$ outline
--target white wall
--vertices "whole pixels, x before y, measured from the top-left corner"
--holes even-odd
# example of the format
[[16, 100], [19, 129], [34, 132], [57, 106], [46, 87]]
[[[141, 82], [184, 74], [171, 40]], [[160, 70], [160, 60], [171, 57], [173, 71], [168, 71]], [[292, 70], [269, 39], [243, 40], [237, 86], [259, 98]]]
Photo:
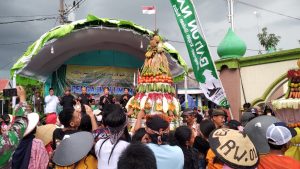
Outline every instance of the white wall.
[[[283, 74], [287, 72], [289, 70], [295, 68], [297, 68], [297, 60], [291, 60], [289, 61], [285, 61], [266, 64], [261, 65], [257, 65], [246, 67], [242, 67], [241, 70], [241, 74], [243, 82], [246, 98], [247, 102], [251, 102], [260, 97], [261, 97], [268, 87], [277, 79]], [[243, 94], [241, 90], [241, 99], [243, 99]]]

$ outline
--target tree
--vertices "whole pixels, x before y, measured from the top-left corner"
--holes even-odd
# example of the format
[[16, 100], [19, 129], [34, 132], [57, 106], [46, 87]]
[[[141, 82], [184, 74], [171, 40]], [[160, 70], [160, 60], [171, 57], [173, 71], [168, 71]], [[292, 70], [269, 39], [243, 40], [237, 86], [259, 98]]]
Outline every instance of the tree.
[[280, 36], [276, 36], [274, 33], [268, 34], [267, 29], [265, 26], [262, 30], [262, 33], [259, 33], [257, 36], [259, 40], [261, 45], [266, 49], [264, 50], [270, 51], [268, 50], [272, 49], [276, 50], [276, 47], [279, 42], [281, 37]]

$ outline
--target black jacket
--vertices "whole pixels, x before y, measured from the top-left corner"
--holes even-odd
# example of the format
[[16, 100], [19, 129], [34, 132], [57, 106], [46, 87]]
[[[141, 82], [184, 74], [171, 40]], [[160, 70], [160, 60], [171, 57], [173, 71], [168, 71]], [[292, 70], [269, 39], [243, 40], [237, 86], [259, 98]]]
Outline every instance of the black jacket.
[[102, 109], [105, 105], [114, 104], [113, 96], [111, 95], [104, 95], [100, 97], [99, 105], [102, 106]]
[[69, 96], [65, 95], [61, 98], [60, 105], [63, 106], [63, 109], [70, 108], [71, 108], [76, 104], [75, 99], [73, 95], [67, 95]]
[[89, 102], [91, 98], [91, 95], [87, 94], [83, 95], [84, 94], [81, 94], [77, 97], [80, 98], [81, 98], [80, 101], [81, 104], [89, 105]]
[[[119, 101], [123, 108], [124, 107], [125, 107], [127, 103], [132, 96], [128, 94], [123, 94], [120, 98], [120, 100]], [[123, 97], [127, 96], [127, 99]]]

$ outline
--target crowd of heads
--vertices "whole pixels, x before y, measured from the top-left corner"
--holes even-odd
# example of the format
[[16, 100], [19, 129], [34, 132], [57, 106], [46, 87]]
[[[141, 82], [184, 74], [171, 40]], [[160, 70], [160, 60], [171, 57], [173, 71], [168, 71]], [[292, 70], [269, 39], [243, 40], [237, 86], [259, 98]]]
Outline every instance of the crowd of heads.
[[[287, 127], [285, 123], [281, 122], [271, 115], [275, 113], [269, 108], [252, 107], [248, 104], [245, 104], [240, 120], [231, 119], [229, 111], [223, 108], [210, 109], [203, 112], [197, 108], [191, 109], [186, 108], [181, 113], [181, 123], [171, 132], [171, 118], [163, 114], [155, 113], [146, 116], [142, 110], [137, 117], [135, 124], [140, 127], [136, 128], [129, 125], [130, 118], [121, 104], [105, 104], [100, 111], [99, 107], [92, 109], [95, 104], [95, 99], [90, 99], [87, 105], [80, 102], [85, 98], [81, 98], [75, 102], [74, 106], [62, 109], [58, 114], [58, 121], [53, 130], [53, 125], [51, 131], [48, 126], [47, 131], [39, 137], [44, 141], [48, 156], [49, 164], [46, 165], [51, 168], [60, 167], [71, 167], [75, 168], [83, 164], [91, 168], [146, 169], [160, 169], [173, 165], [184, 169], [212, 168], [220, 166], [230, 168], [254, 168], [265, 163], [259, 161], [261, 153], [271, 153], [274, 151], [283, 151], [289, 148], [288, 143], [297, 133], [292, 129]], [[20, 144], [21, 148], [17, 149], [13, 161], [20, 160], [17, 155], [23, 155], [22, 146], [25, 146], [26, 138], [33, 136], [37, 130], [32, 128]], [[242, 151], [246, 151], [245, 156], [240, 157], [241, 161], [232, 155], [227, 155], [236, 152], [240, 153]], [[1, 116], [3, 123], [11, 123], [10, 116]], [[69, 89], [65, 89], [65, 95], [68, 96], [72, 95]], [[104, 91], [105, 100], [109, 94], [107, 87]], [[50, 96], [54, 96], [54, 91], [52, 88], [48, 91]], [[59, 152], [63, 152], [67, 155], [63, 160]], [[82, 94], [87, 95], [86, 88], [82, 87]], [[91, 136], [93, 139], [92, 143], [83, 141], [89, 139]], [[45, 143], [44, 139], [50, 135], [51, 139]], [[73, 143], [73, 149], [68, 146]], [[128, 94], [128, 90], [125, 90], [125, 94]], [[39, 123], [34, 126], [41, 126]], [[79, 135], [73, 136], [76, 132]], [[226, 151], [222, 150], [226, 146]]]

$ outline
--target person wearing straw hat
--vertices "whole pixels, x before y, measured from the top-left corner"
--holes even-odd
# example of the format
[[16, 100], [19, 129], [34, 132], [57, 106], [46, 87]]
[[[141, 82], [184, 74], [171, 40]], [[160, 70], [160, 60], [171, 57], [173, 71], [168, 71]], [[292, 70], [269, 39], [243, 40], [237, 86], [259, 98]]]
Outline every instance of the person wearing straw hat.
[[66, 135], [72, 134], [78, 132], [78, 128], [80, 124], [81, 120], [81, 111], [80, 109], [68, 108], [67, 109], [63, 109], [63, 110], [59, 115], [59, 119], [61, 123], [62, 125], [63, 123], [64, 128], [56, 128], [53, 133], [53, 137], [52, 146], [53, 150], [55, 150], [57, 146], [60, 142], [65, 136]]
[[53, 133], [56, 128], [56, 125], [52, 124], [48, 124], [46, 125], [38, 126], [37, 129], [36, 134], [35, 136], [42, 141], [49, 155], [50, 158], [52, 155], [53, 150], [51, 146], [53, 138]]
[[26, 93], [23, 87], [18, 85], [17, 90], [17, 94], [20, 99], [20, 101], [16, 106], [14, 109], [13, 115], [15, 116], [14, 122], [9, 129], [5, 132], [1, 133], [0, 138], [0, 168], [11, 168], [11, 157], [13, 153], [17, 147], [20, 141], [24, 134], [25, 130], [26, 129], [28, 125], [28, 121], [27, 116], [28, 112], [25, 111], [27, 103], [26, 102]]
[[92, 149], [94, 142], [94, 140], [93, 135], [89, 132], [82, 131], [73, 134], [67, 135], [66, 136], [61, 142], [54, 153], [53, 158], [53, 162], [56, 164], [55, 169], [87, 169], [85, 168], [92, 169], [97, 169], [97, 160], [94, 156], [90, 154], [90, 150]]
[[276, 122], [280, 122], [278, 121], [280, 120], [272, 116], [268, 116], [264, 115], [262, 116], [260, 116], [256, 117], [250, 121], [248, 122], [243, 131], [248, 135], [252, 142], [253, 142], [259, 153], [261, 155], [267, 154], [270, 150], [270, 148], [265, 138], [267, 129], [270, 125]]
[[12, 162], [12, 169], [28, 169], [26, 168], [35, 169], [46, 169], [48, 165], [49, 159], [49, 157], [45, 147], [43, 143], [40, 139], [35, 138], [36, 128], [37, 125], [39, 121], [39, 115], [36, 113], [31, 113], [29, 114], [28, 115], [28, 127], [27, 127], [23, 138], [15, 151], [13, 155]]
[[[211, 149], [215, 155], [215, 161], [218, 160], [222, 167], [217, 167], [209, 165], [208, 164], [208, 168], [224, 168], [247, 169], [254, 169], [258, 165], [259, 159], [257, 149], [246, 134], [237, 130], [230, 129], [224, 128], [220, 128], [213, 131], [208, 138]], [[209, 164], [213, 162], [210, 161]]]
[[283, 122], [276, 122], [271, 125], [267, 128], [266, 135], [266, 139], [270, 147], [270, 151], [267, 155], [263, 156], [260, 158], [260, 162], [257, 169], [299, 169], [300, 167], [300, 162], [292, 158], [293, 157], [284, 156], [284, 153], [287, 148], [287, 145], [292, 138], [292, 137], [296, 136], [296, 131], [292, 128], [287, 127], [285, 123]]

